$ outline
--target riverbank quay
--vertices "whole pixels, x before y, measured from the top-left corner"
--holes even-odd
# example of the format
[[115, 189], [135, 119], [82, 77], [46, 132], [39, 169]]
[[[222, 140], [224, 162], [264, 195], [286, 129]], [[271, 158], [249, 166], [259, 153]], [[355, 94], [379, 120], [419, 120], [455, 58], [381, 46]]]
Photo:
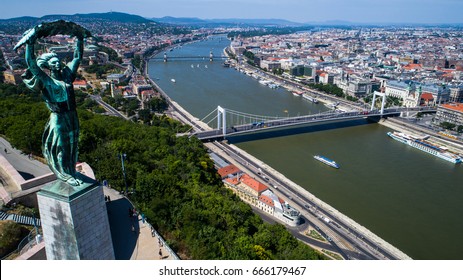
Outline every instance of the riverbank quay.
[[[260, 68], [250, 65], [245, 62], [241, 62], [236, 59], [231, 58], [225, 48], [223, 51], [224, 55], [233, 62], [232, 65], [238, 71], [245, 73], [250, 73], [250, 75], [258, 80], [267, 80], [284, 88], [290, 93], [295, 92], [300, 92], [308, 95], [314, 98], [328, 108], [345, 112], [356, 111], [361, 111], [368, 110], [370, 105], [368, 104], [361, 104], [357, 103], [325, 93], [309, 87], [293, 80], [265, 71]], [[302, 98], [302, 94], [298, 95]]]
[[183, 123], [191, 126], [194, 131], [209, 130], [213, 130], [208, 125], [192, 115], [176, 102], [171, 99], [160, 87], [157, 83], [156, 83], [147, 75], [146, 77], [154, 88], [165, 98], [169, 106], [167, 110], [166, 115], [167, 115]]

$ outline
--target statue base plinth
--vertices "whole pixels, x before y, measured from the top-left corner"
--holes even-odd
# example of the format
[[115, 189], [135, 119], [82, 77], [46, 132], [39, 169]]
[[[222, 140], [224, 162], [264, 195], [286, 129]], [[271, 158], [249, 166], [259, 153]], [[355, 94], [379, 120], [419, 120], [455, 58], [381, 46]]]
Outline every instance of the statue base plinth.
[[78, 174], [78, 178], [84, 183], [76, 187], [72, 186], [61, 180], [55, 180], [45, 185], [37, 195], [47, 258], [53, 260], [91, 260], [96, 259], [113, 260], [115, 259], [105, 201], [102, 187], [94, 180], [82, 174]]

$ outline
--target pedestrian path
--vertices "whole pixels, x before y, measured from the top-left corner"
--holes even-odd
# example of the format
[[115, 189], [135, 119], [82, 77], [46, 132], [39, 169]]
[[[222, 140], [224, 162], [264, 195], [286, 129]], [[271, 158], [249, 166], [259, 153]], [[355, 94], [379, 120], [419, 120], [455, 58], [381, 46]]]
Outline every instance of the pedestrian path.
[[107, 207], [112, 239], [115, 253], [115, 258], [121, 260], [171, 260], [177, 258], [166, 245], [161, 237], [158, 237], [152, 229], [151, 225], [144, 220], [139, 212], [135, 215], [129, 213], [129, 209], [133, 209], [133, 206], [128, 199], [115, 190], [110, 188], [104, 187], [104, 195], [110, 197], [106, 203]]

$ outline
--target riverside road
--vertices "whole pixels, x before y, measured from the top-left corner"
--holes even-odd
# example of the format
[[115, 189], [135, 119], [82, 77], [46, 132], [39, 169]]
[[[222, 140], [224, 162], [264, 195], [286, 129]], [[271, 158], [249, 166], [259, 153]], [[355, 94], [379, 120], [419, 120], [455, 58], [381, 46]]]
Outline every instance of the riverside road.
[[[291, 201], [291, 205], [296, 206], [304, 215], [308, 223], [313, 224], [322, 235], [327, 238], [336, 250], [346, 259], [401, 259], [407, 257], [404, 255], [396, 256], [386, 248], [382, 246], [382, 241], [365, 237], [367, 234], [357, 229], [355, 225], [349, 225], [331, 211], [309, 198], [298, 190], [286, 183], [287, 179], [282, 179], [280, 175], [275, 175], [275, 172], [262, 170], [262, 163], [254, 160], [250, 158], [226, 144], [218, 142], [213, 142], [215, 146], [222, 150], [227, 160], [236, 162], [241, 166], [252, 172], [252, 176], [271, 186], [273, 191], [280, 194]], [[293, 233], [297, 232], [296, 237], [301, 238], [301, 234], [295, 229], [290, 229]], [[330, 219], [329, 223], [324, 222], [322, 217], [326, 217]]]

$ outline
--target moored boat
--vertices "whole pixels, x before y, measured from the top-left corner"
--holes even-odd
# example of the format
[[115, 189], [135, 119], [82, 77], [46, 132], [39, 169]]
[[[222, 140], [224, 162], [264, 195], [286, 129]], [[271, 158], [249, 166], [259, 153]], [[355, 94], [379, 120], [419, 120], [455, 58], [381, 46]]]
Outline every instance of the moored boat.
[[308, 100], [316, 104], [320, 103], [319, 102], [316, 98], [311, 96], [307, 94], [304, 94], [302, 95], [304, 99]]
[[458, 155], [447, 150], [447, 148], [442, 146], [439, 147], [434, 144], [427, 141], [422, 138], [415, 137], [404, 133], [396, 132], [389, 132], [386, 134], [395, 140], [408, 145], [415, 148], [437, 157], [456, 164], [460, 163], [463, 161], [462, 157]]

